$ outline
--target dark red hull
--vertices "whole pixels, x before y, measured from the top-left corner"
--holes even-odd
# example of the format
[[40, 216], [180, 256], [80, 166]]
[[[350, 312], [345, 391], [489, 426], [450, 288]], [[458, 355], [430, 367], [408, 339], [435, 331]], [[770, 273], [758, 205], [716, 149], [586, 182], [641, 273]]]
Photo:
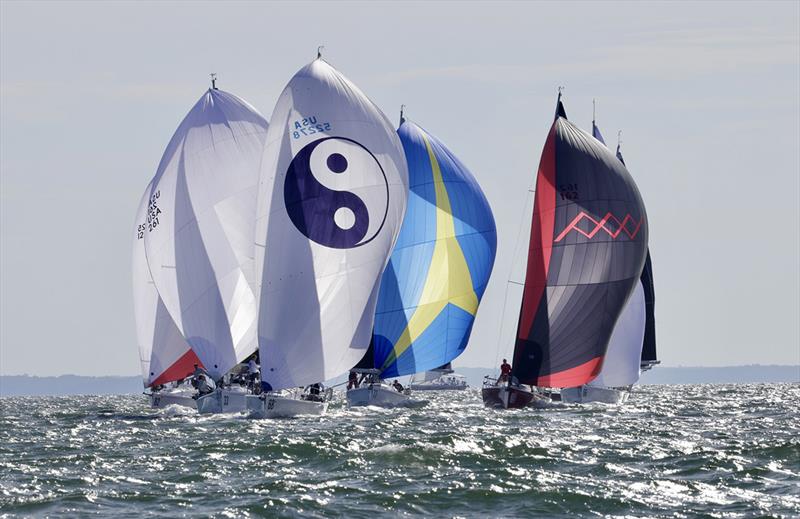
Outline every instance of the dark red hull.
[[533, 393], [526, 389], [519, 387], [496, 386], [494, 387], [484, 387], [481, 391], [485, 407], [512, 409], [517, 408], [524, 408], [531, 404], [534, 398]]

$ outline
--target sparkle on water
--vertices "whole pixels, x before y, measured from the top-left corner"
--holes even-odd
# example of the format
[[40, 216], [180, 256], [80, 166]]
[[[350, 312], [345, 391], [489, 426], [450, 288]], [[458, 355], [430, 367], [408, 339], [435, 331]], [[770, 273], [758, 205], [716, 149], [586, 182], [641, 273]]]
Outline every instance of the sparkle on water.
[[626, 517], [735, 517], [800, 515], [800, 387], [796, 384], [768, 385], [650, 386], [637, 388], [625, 406], [563, 406], [541, 410], [500, 411], [483, 408], [478, 391], [415, 393], [430, 402], [420, 409], [346, 408], [340, 396], [326, 417], [260, 421], [236, 415], [198, 417], [193, 410], [148, 410], [144, 396], [0, 398], [0, 515], [200, 516], [373, 517], [377, 514], [452, 517], [564, 517], [587, 516]]

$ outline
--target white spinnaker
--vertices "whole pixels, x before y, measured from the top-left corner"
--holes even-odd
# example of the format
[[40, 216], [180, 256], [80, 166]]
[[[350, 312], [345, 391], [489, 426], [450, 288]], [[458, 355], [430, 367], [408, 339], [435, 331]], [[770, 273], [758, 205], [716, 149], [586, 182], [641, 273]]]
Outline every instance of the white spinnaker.
[[646, 313], [644, 291], [641, 281], [639, 281], [617, 321], [611, 336], [600, 374], [587, 385], [601, 387], [622, 387], [634, 384], [639, 380], [641, 356], [645, 331]]
[[165, 151], [153, 182], [145, 236], [147, 257], [153, 279], [167, 309], [185, 338], [215, 380], [256, 350], [256, 303], [254, 291], [253, 252], [253, 232], [259, 164], [268, 125], [266, 120], [251, 106], [234, 95], [210, 88], [199, 100], [180, 125]]
[[359, 361], [370, 343], [376, 303], [381, 276], [398, 235], [406, 207], [408, 192], [408, 171], [402, 146], [389, 119], [352, 83], [321, 58], [302, 68], [285, 87], [274, 110], [262, 161], [256, 228], [256, 279], [259, 298], [258, 333], [263, 382], [274, 390], [320, 382], [345, 372]]
[[150, 184], [139, 202], [134, 233], [132, 265], [134, 308], [141, 367], [144, 386], [148, 387], [155, 382], [162, 383], [182, 378], [191, 371], [192, 364], [196, 358], [166, 309], [154, 285], [149, 269], [145, 253], [144, 240], [148, 204], [150, 195]]

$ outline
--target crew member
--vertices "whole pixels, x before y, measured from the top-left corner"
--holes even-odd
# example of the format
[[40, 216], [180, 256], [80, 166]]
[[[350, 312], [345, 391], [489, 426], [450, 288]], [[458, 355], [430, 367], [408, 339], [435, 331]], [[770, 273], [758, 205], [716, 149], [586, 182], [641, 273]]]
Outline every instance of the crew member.
[[259, 379], [259, 367], [254, 358], [252, 356], [248, 362], [248, 382], [251, 387], [255, 385], [255, 381]]
[[397, 391], [402, 393], [404, 389], [404, 387], [400, 384], [398, 380], [394, 380], [393, 384], [392, 385]]
[[510, 364], [508, 364], [506, 359], [504, 358], [500, 367], [501, 374], [497, 382], [503, 382], [508, 381], [511, 373], [512, 367]]
[[347, 390], [353, 389], [359, 387], [358, 374], [354, 371], [350, 371], [349, 373], [348, 380]]

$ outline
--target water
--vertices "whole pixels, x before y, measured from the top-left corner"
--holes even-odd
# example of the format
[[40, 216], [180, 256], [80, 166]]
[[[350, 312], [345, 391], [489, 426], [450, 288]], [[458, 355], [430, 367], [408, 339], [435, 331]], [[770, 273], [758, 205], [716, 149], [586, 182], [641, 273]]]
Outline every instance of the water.
[[0, 398], [0, 513], [10, 516], [63, 516], [94, 515], [119, 517], [164, 516], [374, 517], [379, 515], [439, 517], [570, 517], [581, 516], [634, 517], [800, 517], [800, 385], [775, 385], [649, 386], [638, 388], [624, 407], [570, 406], [544, 410], [499, 411], [483, 409], [478, 390], [423, 395], [431, 400], [423, 409], [347, 409], [340, 399], [322, 419], [256, 420], [240, 416], [198, 416], [191, 410], [149, 410], [143, 396]]

